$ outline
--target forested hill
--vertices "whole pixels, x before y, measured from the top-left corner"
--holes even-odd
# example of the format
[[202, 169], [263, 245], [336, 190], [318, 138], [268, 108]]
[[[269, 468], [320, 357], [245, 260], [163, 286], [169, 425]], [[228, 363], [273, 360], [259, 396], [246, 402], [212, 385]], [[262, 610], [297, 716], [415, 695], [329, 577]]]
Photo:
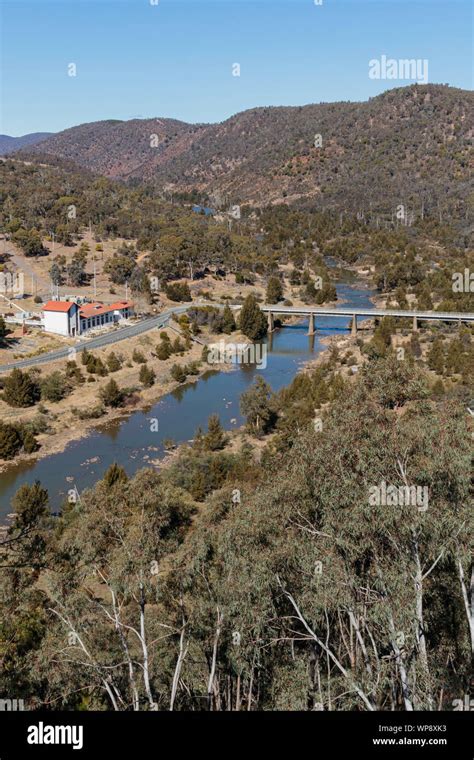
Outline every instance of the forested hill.
[[36, 133], [32, 133], [17, 137], [13, 137], [8, 135], [0, 135], [0, 155], [5, 156], [22, 148], [31, 147], [45, 140], [53, 134], [49, 132], [38, 132]]
[[466, 203], [469, 195], [469, 151], [472, 144], [474, 116], [473, 93], [443, 85], [416, 85], [392, 90], [363, 103], [340, 102], [294, 107], [261, 107], [240, 113], [219, 124], [191, 125], [168, 119], [99, 122], [78, 126], [55, 135], [27, 151], [76, 161], [81, 166], [109, 177], [151, 181], [176, 193], [195, 191], [201, 197], [220, 196], [230, 203], [248, 202], [257, 205], [282, 202], [338, 208], [367, 213], [371, 211], [392, 214], [402, 202], [409, 212], [445, 215], [462, 221], [467, 219]]

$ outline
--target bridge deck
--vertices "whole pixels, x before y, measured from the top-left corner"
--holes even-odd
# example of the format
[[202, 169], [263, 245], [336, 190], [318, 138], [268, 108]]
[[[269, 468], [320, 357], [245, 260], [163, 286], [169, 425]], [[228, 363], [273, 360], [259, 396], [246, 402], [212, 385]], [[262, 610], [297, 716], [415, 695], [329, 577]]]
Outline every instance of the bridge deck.
[[474, 314], [465, 312], [409, 311], [411, 310], [365, 308], [361, 309], [356, 308], [312, 307], [288, 307], [276, 305], [271, 305], [259, 306], [262, 312], [275, 314], [290, 314], [306, 316], [327, 316], [342, 317], [363, 316], [369, 318], [389, 316], [403, 318], [411, 318], [415, 317], [420, 320], [460, 321], [469, 322], [474, 322]]

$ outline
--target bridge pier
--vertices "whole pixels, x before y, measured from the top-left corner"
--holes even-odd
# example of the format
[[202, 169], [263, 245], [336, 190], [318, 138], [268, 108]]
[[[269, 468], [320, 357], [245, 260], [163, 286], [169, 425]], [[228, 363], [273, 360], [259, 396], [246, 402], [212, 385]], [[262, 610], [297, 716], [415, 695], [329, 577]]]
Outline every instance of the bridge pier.
[[418, 330], [418, 321], [417, 316], [413, 316], [413, 332], [417, 332]]
[[313, 335], [316, 333], [315, 320], [314, 313], [310, 312], [309, 316], [308, 335]]
[[357, 334], [357, 317], [355, 313], [352, 318], [351, 327], [351, 334], [352, 336], [356, 336]]
[[268, 332], [270, 333], [274, 332], [274, 323], [273, 314], [270, 310], [270, 312], [268, 312]]

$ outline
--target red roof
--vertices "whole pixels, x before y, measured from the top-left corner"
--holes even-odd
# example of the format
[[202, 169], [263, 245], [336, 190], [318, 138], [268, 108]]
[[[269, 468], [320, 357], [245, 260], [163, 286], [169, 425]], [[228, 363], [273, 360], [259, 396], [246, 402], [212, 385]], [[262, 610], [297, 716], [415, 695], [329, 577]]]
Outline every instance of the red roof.
[[49, 301], [43, 306], [43, 311], [58, 312], [67, 313], [75, 303], [71, 301]]
[[96, 302], [83, 305], [80, 309], [80, 316], [83, 318], [87, 318], [119, 310], [129, 309], [133, 307], [133, 302], [129, 301], [121, 301], [108, 305]]

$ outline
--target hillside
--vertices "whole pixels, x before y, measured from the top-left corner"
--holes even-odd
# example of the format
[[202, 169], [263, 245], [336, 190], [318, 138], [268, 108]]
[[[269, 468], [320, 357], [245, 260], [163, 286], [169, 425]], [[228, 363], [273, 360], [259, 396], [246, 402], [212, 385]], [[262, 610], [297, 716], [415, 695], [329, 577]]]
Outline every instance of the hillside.
[[[109, 177], [149, 181], [176, 193], [196, 191], [202, 198], [220, 196], [227, 203], [248, 202], [257, 205], [282, 202], [348, 209], [353, 211], [393, 213], [399, 203], [405, 203], [409, 210], [440, 211], [458, 219], [466, 219], [465, 203], [469, 192], [469, 150], [472, 142], [474, 113], [472, 93], [442, 85], [426, 85], [394, 89], [363, 103], [327, 103], [294, 107], [271, 107], [257, 108], [240, 113], [219, 124], [191, 125], [168, 119], [96, 122], [68, 129], [33, 147], [30, 152], [76, 161], [81, 166]], [[314, 147], [317, 133], [322, 136], [322, 147]], [[158, 147], [150, 146], [151, 135], [157, 135]]]
[[0, 135], [0, 155], [4, 156], [14, 152], [22, 148], [30, 147], [43, 141], [52, 136], [53, 133], [47, 132], [38, 132], [36, 133], [32, 133], [17, 137], [14, 137], [6, 135]]

